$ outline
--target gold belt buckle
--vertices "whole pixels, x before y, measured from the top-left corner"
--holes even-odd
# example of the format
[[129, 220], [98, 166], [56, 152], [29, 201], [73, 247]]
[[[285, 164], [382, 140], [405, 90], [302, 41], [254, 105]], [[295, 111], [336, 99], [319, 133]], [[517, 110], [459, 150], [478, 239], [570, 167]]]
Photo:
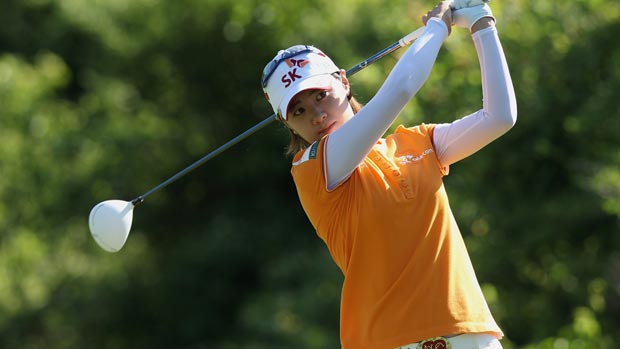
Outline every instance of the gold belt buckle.
[[449, 341], [444, 337], [437, 337], [433, 338], [427, 339], [418, 344], [417, 349], [450, 349], [451, 345]]

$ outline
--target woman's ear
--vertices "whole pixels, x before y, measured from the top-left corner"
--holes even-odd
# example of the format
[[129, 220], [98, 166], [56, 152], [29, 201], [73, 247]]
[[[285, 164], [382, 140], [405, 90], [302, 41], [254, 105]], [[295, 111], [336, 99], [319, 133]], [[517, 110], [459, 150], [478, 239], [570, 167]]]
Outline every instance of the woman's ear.
[[346, 76], [346, 70], [342, 69], [340, 71], [340, 79], [346, 92], [348, 97], [351, 95], [351, 90], [349, 82]]

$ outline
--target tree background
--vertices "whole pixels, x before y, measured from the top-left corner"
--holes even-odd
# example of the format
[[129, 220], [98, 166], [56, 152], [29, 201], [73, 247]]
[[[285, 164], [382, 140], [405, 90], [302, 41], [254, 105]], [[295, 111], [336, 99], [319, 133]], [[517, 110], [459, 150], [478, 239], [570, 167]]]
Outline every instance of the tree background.
[[[302, 211], [290, 175], [290, 159], [283, 155], [288, 135], [280, 125], [272, 124], [153, 196], [135, 211], [132, 233], [122, 251], [112, 254], [100, 249], [89, 234], [87, 220], [90, 209], [101, 200], [134, 198], [271, 114], [259, 85], [260, 71], [279, 49], [303, 42], [319, 46], [344, 68], [351, 67], [421, 25], [419, 17], [436, 3], [429, 1], [368, 1], [182, 0], [3, 0], [0, 15], [0, 308], [0, 348], [338, 348], [340, 274]], [[453, 207], [491, 309], [506, 333], [505, 348], [615, 348], [620, 340], [620, 185], [620, 2], [593, 0], [558, 1], [493, 1], [492, 5], [518, 97], [519, 120], [513, 130], [477, 154], [453, 166], [445, 180]], [[480, 108], [481, 92], [478, 61], [468, 32], [456, 27], [442, 49], [429, 81], [405, 110], [398, 123], [447, 122]], [[364, 102], [376, 91], [402, 51], [373, 64], [351, 79], [355, 95]]]

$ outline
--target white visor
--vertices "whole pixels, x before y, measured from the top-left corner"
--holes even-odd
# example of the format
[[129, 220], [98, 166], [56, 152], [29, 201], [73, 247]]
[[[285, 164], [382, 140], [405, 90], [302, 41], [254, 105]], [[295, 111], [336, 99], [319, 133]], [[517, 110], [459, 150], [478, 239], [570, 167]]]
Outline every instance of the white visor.
[[[329, 57], [316, 48], [312, 48], [313, 50], [309, 52], [305, 52], [283, 60], [279, 62], [276, 68], [272, 73], [263, 89], [266, 97], [270, 103], [275, 113], [285, 121], [287, 118], [287, 111], [290, 101], [300, 92], [313, 89], [331, 89], [334, 78], [332, 74], [340, 70]], [[277, 60], [280, 54], [273, 59]]]

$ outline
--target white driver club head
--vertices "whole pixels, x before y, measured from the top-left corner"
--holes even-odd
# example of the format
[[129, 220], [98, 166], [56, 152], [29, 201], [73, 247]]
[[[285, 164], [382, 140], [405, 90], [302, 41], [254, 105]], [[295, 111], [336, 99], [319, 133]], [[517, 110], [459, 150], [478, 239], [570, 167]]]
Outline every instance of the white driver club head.
[[[272, 115], [225, 143], [166, 180], [130, 202], [119, 200], [110, 200], [99, 203], [91, 210], [89, 218], [89, 228], [94, 239], [105, 251], [116, 252], [122, 248], [126, 241], [131, 227], [134, 207], [143, 202], [146, 197], [167, 186], [201, 165], [258, 131], [277, 119], [275, 114]], [[347, 76], [351, 76], [373, 63], [395, 51], [412, 43], [423, 31], [425, 27], [421, 27], [351, 68], [347, 72]], [[452, 0], [459, 3], [454, 7], [472, 6], [477, 3], [481, 4], [489, 0]]]
[[108, 200], [95, 205], [89, 214], [89, 226], [91, 234], [100, 247], [109, 252], [117, 252], [122, 248], [126, 241], [131, 227], [133, 216], [133, 211], [134, 205], [130, 202], [119, 200]]

